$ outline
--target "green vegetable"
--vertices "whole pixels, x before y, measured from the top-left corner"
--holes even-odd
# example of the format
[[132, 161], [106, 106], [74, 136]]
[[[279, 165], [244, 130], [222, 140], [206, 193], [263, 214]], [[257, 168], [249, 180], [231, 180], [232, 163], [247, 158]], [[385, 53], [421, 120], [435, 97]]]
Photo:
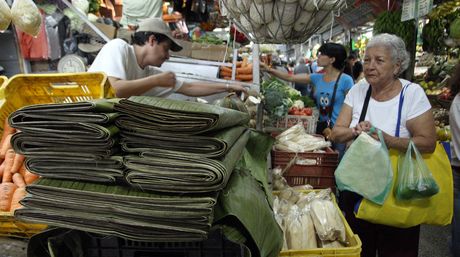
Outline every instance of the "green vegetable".
[[450, 28], [450, 36], [451, 38], [460, 39], [460, 17], [458, 17], [451, 23]]
[[300, 92], [294, 89], [283, 82], [277, 78], [273, 77], [271, 79], [265, 80], [261, 83], [261, 90], [264, 97], [264, 103], [265, 109], [268, 113], [271, 119], [274, 120], [283, 117], [287, 114], [289, 108], [293, 105], [295, 100], [301, 100], [306, 107], [311, 107], [315, 106], [314, 101], [307, 96], [301, 96]]

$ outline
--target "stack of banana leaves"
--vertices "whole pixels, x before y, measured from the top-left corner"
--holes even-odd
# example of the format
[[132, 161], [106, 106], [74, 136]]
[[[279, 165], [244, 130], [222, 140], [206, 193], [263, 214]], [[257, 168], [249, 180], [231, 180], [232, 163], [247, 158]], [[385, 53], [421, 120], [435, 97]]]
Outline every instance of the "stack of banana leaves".
[[39, 175], [50, 178], [57, 178], [101, 182], [109, 182], [113, 183], [117, 180], [123, 179], [124, 171], [118, 137], [119, 130], [114, 123], [119, 114], [114, 112], [115, 100], [98, 100], [93, 102], [83, 102], [67, 104], [47, 104], [26, 106], [12, 113], [9, 117], [9, 124], [20, 132], [14, 134], [11, 141], [15, 151], [26, 156], [26, 168]]
[[21, 202], [25, 207], [15, 211], [15, 216], [20, 219], [62, 227], [109, 235], [114, 235], [137, 241], [198, 241], [206, 238], [210, 227], [213, 208], [217, 200], [217, 193], [189, 196], [157, 194], [119, 185], [107, 185], [88, 182], [78, 182], [74, 181], [42, 178], [35, 183], [27, 187], [28, 194]]
[[202, 193], [216, 191], [223, 189], [228, 181], [235, 165], [240, 158], [248, 140], [249, 136], [247, 129], [242, 126], [248, 123], [249, 117], [246, 113], [211, 105], [153, 97], [136, 96], [121, 100], [115, 106], [115, 110], [119, 112], [120, 116], [115, 123], [120, 129], [122, 150], [128, 153], [123, 160], [126, 167], [126, 180], [133, 186], [158, 192], [179, 193]]

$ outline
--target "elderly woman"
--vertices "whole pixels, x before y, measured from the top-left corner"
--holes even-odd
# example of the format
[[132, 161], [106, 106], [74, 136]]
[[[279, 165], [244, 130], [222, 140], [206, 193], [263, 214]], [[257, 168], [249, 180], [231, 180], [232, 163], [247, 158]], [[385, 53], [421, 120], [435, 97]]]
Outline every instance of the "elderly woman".
[[[402, 39], [394, 35], [388, 34], [381, 34], [372, 38], [367, 45], [363, 66], [365, 79], [353, 87], [346, 97], [344, 105], [332, 131], [331, 141], [344, 143], [349, 142], [362, 132], [370, 132], [372, 127], [383, 131], [384, 141], [388, 148], [392, 148], [402, 151], [406, 151], [410, 139], [414, 142], [419, 151], [423, 153], [430, 153], [434, 151], [436, 146], [436, 137], [434, 121], [430, 104], [422, 88], [416, 84], [397, 77], [408, 67], [410, 59]], [[377, 251], [379, 257], [390, 256], [395, 257], [400, 256], [409, 257], [418, 255], [419, 226], [404, 229], [370, 223], [363, 220], [356, 219], [353, 212], [353, 207], [360, 197], [352, 192], [341, 192], [341, 206], [354, 232], [358, 234], [363, 242], [362, 256], [376, 256]], [[376, 131], [371, 135], [377, 139]]]

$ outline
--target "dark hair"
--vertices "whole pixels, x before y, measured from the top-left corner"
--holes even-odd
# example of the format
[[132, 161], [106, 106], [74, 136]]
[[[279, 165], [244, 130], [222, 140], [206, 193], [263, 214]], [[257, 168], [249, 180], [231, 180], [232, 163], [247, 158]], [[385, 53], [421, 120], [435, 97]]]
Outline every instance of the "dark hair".
[[143, 32], [135, 32], [131, 37], [131, 44], [140, 45], [138, 46], [146, 45], [144, 44], [148, 41], [149, 37], [153, 35], [158, 43], [160, 43], [167, 40], [171, 40], [168, 37], [162, 34], [158, 33], [151, 32], [147, 32], [141, 31]]
[[459, 93], [460, 89], [460, 61], [455, 67], [454, 72], [453, 70], [452, 76], [449, 80], [449, 84], [451, 89], [452, 96], [456, 96]]
[[336, 43], [326, 43], [322, 45], [321, 46], [318, 50], [322, 54], [326, 55], [330, 57], [334, 57], [335, 59], [334, 63], [332, 64], [336, 69], [341, 70], [342, 70], [345, 65], [345, 62], [347, 58], [347, 54], [346, 50], [344, 46]]

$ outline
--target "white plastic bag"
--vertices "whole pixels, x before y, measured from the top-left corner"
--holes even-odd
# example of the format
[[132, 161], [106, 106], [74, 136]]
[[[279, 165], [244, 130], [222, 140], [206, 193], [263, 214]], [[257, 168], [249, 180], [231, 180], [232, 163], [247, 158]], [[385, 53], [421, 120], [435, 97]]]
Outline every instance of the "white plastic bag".
[[8, 5], [5, 0], [0, 0], [0, 31], [6, 30], [10, 24], [11, 22], [11, 11]]
[[39, 10], [35, 4], [32, 0], [15, 0], [12, 6], [11, 10], [12, 20], [15, 26], [24, 32], [33, 36], [37, 36], [40, 31], [42, 20], [42, 16]]

